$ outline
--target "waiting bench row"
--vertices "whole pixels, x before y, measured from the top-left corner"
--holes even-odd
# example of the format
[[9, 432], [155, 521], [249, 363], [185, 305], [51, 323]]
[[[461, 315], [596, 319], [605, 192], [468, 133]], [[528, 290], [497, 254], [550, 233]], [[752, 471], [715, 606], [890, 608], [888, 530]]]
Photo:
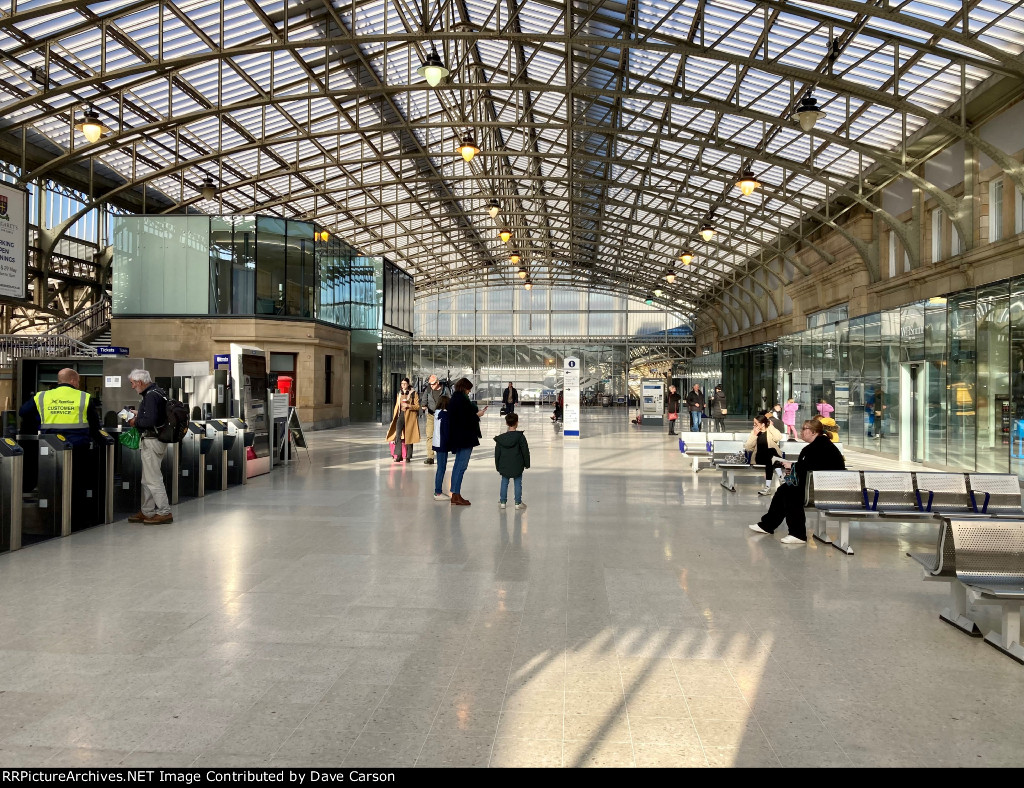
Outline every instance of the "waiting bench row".
[[[807, 488], [805, 506], [818, 513], [813, 535], [815, 539], [833, 546], [848, 555], [854, 555], [849, 540], [849, 527], [852, 522], [898, 522], [931, 521], [941, 517], [958, 519], [1024, 518], [1019, 480], [1015, 475], [1003, 474], [937, 472], [844, 471], [813, 471]], [[837, 543], [828, 536], [827, 529], [830, 523], [838, 523], [840, 531]]]

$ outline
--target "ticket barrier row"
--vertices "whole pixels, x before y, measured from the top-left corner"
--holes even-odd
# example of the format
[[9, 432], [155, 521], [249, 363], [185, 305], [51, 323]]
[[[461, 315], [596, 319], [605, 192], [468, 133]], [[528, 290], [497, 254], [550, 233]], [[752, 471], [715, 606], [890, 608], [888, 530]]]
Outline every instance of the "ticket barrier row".
[[[0, 440], [0, 551], [17, 550], [24, 545], [59, 536], [65, 536], [88, 527], [111, 522], [142, 510], [141, 452], [125, 448], [114, 435], [102, 430], [98, 439], [77, 447], [61, 434], [24, 435]], [[162, 467], [170, 504], [175, 504], [184, 498], [204, 496], [207, 491], [225, 490], [229, 485], [246, 483], [246, 451], [253, 438], [240, 419], [191, 422], [182, 444], [168, 444]]]

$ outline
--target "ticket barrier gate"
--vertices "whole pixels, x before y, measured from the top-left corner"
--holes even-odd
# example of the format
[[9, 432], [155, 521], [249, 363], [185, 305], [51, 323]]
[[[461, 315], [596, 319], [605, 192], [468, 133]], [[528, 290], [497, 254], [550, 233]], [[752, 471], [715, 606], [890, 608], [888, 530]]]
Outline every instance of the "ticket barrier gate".
[[205, 493], [207, 454], [213, 443], [213, 439], [206, 436], [206, 425], [202, 422], [191, 421], [180, 447], [178, 486], [179, 497], [203, 497]]
[[235, 441], [235, 436], [229, 433], [227, 420], [212, 419], [205, 422], [206, 428], [206, 437], [211, 441], [210, 446], [205, 456], [205, 491], [209, 492], [227, 489], [229, 465], [228, 451]]
[[227, 481], [229, 485], [240, 484], [247, 484], [247, 439], [250, 445], [253, 437], [248, 431], [246, 423], [242, 419], [231, 418], [227, 420], [230, 443], [227, 447]]
[[20, 549], [22, 538], [22, 494], [24, 450], [10, 437], [0, 438], [0, 551], [6, 551]]
[[172, 443], [167, 445], [161, 467], [164, 485], [168, 498], [169, 505], [175, 505], [179, 503], [180, 485], [179, 480], [180, 476], [180, 444]]
[[[142, 474], [141, 451], [130, 449], [118, 442], [115, 447], [114, 502], [113, 506], [115, 518], [119, 519], [135, 514], [141, 510], [142, 500], [142, 489], [141, 482]], [[126, 431], [128, 426], [122, 426], [122, 431]]]
[[58, 434], [20, 435], [19, 440], [26, 451], [36, 452], [38, 457], [37, 482], [35, 486], [37, 496], [23, 500], [22, 543], [33, 543], [50, 538], [70, 535], [71, 529], [73, 448], [64, 436]]
[[92, 526], [113, 522], [115, 439], [102, 429], [99, 435], [86, 445], [74, 447], [63, 434], [19, 435], [22, 447], [36, 457], [35, 478], [25, 482], [25, 486], [34, 482], [33, 489], [24, 497], [20, 538], [18, 546], [72, 533]]

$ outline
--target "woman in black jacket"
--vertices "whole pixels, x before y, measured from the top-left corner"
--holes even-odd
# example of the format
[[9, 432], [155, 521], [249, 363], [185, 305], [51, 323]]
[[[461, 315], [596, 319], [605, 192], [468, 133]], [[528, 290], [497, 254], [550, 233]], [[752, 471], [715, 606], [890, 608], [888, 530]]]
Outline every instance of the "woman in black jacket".
[[[755, 533], [771, 534], [786, 519], [790, 533], [781, 540], [783, 544], [806, 544], [806, 519], [804, 508], [807, 481], [809, 473], [816, 470], [845, 470], [845, 462], [842, 454], [831, 441], [819, 420], [813, 419], [804, 422], [801, 433], [802, 439], [808, 442], [800, 454], [795, 464], [798, 482], [795, 486], [785, 484], [779, 487], [772, 499], [770, 507], [758, 523], [748, 526]], [[788, 470], [795, 465], [790, 462], [782, 462], [783, 467]]]
[[489, 405], [478, 411], [468, 396], [474, 385], [466, 378], [461, 378], [455, 384], [455, 390], [448, 405], [448, 450], [455, 454], [451, 480], [451, 505], [470, 505], [470, 502], [461, 496], [461, 485], [474, 447], [478, 446], [481, 435], [480, 426], [480, 418], [486, 411]]
[[675, 429], [680, 411], [681, 396], [677, 391], [676, 386], [672, 385], [669, 388], [669, 393], [667, 399], [667, 409], [669, 424], [669, 435], [676, 435]]

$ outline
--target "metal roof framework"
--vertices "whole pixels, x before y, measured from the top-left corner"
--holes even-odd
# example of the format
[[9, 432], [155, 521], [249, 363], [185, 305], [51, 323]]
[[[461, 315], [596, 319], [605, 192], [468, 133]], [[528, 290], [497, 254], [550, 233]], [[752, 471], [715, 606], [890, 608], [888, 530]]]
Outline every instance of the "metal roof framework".
[[[747, 277], [781, 259], [801, 268], [793, 252], [809, 248], [831, 263], [814, 238], [821, 227], [845, 233], [874, 277], [879, 275], [870, 249], [841, 226], [860, 208], [875, 212], [911, 245], [906, 226], [881, 210], [880, 190], [902, 176], [945, 207], [955, 224], [964, 220], [952, 198], [922, 177], [920, 164], [959, 139], [991, 157], [1024, 192], [1024, 166], [976, 135], [976, 126], [1024, 94], [1024, 0], [949, 0], [575, 0], [445, 0], [417, 3], [406, 0], [102, 0], [7, 0], [0, 5], [0, 157], [17, 166], [23, 182], [50, 178], [82, 189], [97, 205], [106, 202], [141, 212], [271, 213], [319, 221], [368, 255], [386, 255], [413, 275], [418, 293], [520, 282], [508, 254], [515, 249], [535, 284], [612, 289], [642, 298], [658, 287], [665, 306], [691, 316], [708, 309], [737, 314], [736, 292], [757, 300]], [[826, 115], [809, 134], [789, 118], [810, 90]], [[452, 74], [434, 89], [415, 71], [435, 47]], [[90, 107], [112, 131], [91, 144], [74, 127]], [[750, 168], [763, 187], [742, 198], [734, 181]], [[482, 151], [467, 164], [454, 148], [471, 132]], [[697, 235], [706, 220], [719, 230], [710, 244]], [[201, 197], [207, 176], [217, 187], [213, 202]], [[696, 254], [690, 267], [676, 263], [684, 247]], [[492, 221], [484, 207], [497, 198], [501, 213]], [[500, 226], [514, 233], [507, 246], [496, 237]]]

